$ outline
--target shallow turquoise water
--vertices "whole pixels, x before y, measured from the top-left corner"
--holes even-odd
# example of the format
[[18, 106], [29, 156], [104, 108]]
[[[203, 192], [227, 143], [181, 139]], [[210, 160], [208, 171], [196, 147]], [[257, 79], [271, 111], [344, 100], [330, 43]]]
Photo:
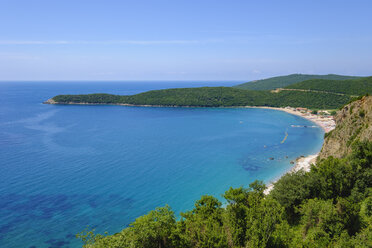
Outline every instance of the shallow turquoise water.
[[[323, 139], [323, 131], [319, 128], [294, 128], [290, 125], [314, 125], [305, 119], [279, 111], [260, 109], [173, 108], [154, 108], [111, 106], [82, 106], [42, 105], [42, 101], [61, 93], [83, 93], [102, 92], [124, 94], [132, 94], [152, 89], [190, 86], [188, 82], [173, 84], [161, 82], [111, 83], [107, 82], [87, 83], [72, 82], [66, 83], [4, 83], [0, 84], [0, 247], [79, 247], [79, 242], [73, 236], [88, 225], [98, 231], [118, 232], [137, 217], [157, 207], [168, 204], [178, 213], [192, 208], [194, 201], [204, 194], [211, 194], [221, 199], [221, 194], [230, 187], [246, 186], [256, 178], [268, 182], [291, 168], [290, 161], [301, 155], [314, 154], [320, 150]], [[191, 86], [229, 84], [221, 82], [217, 83], [198, 83]], [[286, 131], [289, 137], [281, 144]]]

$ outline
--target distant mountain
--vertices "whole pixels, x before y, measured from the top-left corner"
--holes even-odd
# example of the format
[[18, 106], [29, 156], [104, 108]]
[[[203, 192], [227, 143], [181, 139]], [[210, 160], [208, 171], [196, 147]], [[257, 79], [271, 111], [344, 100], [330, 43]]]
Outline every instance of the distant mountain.
[[353, 79], [345, 80], [333, 80], [317, 79], [309, 80], [298, 83], [293, 84], [288, 86], [284, 88], [284, 90], [288, 89], [305, 90], [323, 92], [330, 92], [342, 94], [358, 96], [368, 93], [372, 94], [372, 77], [366, 77], [362, 78]]
[[312, 109], [336, 109], [341, 107], [346, 104], [356, 96], [364, 95], [368, 93], [372, 95], [372, 77], [343, 80], [331, 80], [317, 79], [309, 80], [274, 90], [247, 90], [231, 87], [214, 87], [184, 88], [157, 90], [149, 91], [134, 95], [91, 94], [83, 95], [59, 95], [52, 98], [45, 102], [51, 104], [108, 104], [121, 105], [154, 106], [224, 107], [244, 106], [297, 107], [304, 107]]
[[257, 90], [271, 90], [285, 87], [292, 84], [301, 82], [307, 80], [316, 79], [339, 80], [355, 79], [360, 78], [355, 76], [347, 76], [331, 74], [325, 75], [319, 75], [299, 74], [290, 74], [292, 75], [274, 77], [245, 83], [233, 87], [242, 89]]
[[123, 95], [99, 94], [77, 95], [58, 95], [44, 103], [55, 104], [103, 104], [130, 105], [163, 106], [181, 106], [204, 107], [222, 107], [245, 106], [260, 106], [283, 107], [289, 106], [296, 107], [304, 107], [314, 109], [334, 109], [342, 106], [351, 100], [351, 96], [331, 93], [312, 92], [293, 90], [286, 90], [276, 93], [268, 91], [259, 91], [245, 90], [228, 87], [204, 87], [200, 88], [185, 88], [158, 90], [150, 91], [134, 95], [127, 96]]

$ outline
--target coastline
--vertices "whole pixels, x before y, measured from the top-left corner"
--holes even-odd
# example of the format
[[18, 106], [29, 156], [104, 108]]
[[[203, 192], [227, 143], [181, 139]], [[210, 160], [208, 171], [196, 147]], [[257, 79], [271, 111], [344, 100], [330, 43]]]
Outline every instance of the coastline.
[[288, 173], [292, 173], [296, 172], [300, 170], [304, 170], [306, 172], [310, 171], [311, 165], [315, 163], [319, 153], [315, 154], [309, 155], [305, 157], [300, 157], [296, 159], [296, 163], [292, 168], [282, 175], [270, 182], [264, 192], [265, 195], [269, 194], [272, 189], [274, 188], [274, 184], [283, 176]]
[[[229, 107], [216, 107], [219, 108], [252, 108], [269, 109], [283, 111], [293, 115], [299, 116], [308, 120], [312, 122], [323, 129], [324, 132], [327, 133], [333, 130], [336, 125], [333, 117], [329, 116], [324, 116], [312, 114], [306, 111], [297, 110], [303, 108], [281, 107], [255, 106], [233, 106]], [[268, 184], [266, 190], [263, 192], [267, 195], [273, 188], [275, 183], [285, 174], [290, 173], [296, 172], [300, 170], [309, 171], [312, 164], [316, 164], [315, 163], [319, 153], [303, 157], [303, 156], [296, 158], [296, 164], [292, 167], [285, 173], [281, 175]], [[66, 105], [117, 105], [121, 106], [144, 107], [182, 107], [186, 108], [199, 107], [204, 107], [202, 106], [176, 106], [154, 105], [142, 105], [115, 103], [111, 104], [101, 103], [74, 103], [76, 102], [60, 103], [56, 102], [51, 98], [46, 101], [42, 103], [47, 104], [52, 104], [59, 105], [57, 104]]]
[[43, 102], [43, 104], [60, 105], [106, 105], [138, 107], [159, 107], [182, 108], [196, 108], [200, 107], [207, 108], [254, 108], [269, 109], [283, 111], [295, 115], [300, 116], [306, 119], [311, 121], [321, 127], [326, 133], [332, 131], [335, 127], [335, 123], [332, 117], [325, 117], [302, 112], [295, 109], [297, 108], [288, 107], [282, 108], [284, 107], [279, 107], [257, 106], [234, 106], [224, 107], [222, 106], [218, 107], [198, 106], [193, 106], [161, 105], [143, 105], [137, 104], [115, 103], [97, 103], [75, 102], [56, 102], [51, 98]]
[[[322, 128], [326, 134], [331, 131], [336, 127], [335, 120], [331, 117], [326, 118], [318, 115], [315, 115], [295, 110], [292, 108], [288, 108], [262, 107], [251, 107], [254, 108], [260, 108], [278, 110], [286, 112], [290, 114], [296, 115], [311, 121]], [[304, 170], [306, 172], [310, 171], [311, 165], [315, 163], [319, 153], [315, 154], [309, 155], [305, 157], [301, 156], [296, 159], [296, 164], [290, 169], [285, 173], [279, 177], [268, 184], [264, 194], [269, 194], [274, 187], [274, 185], [284, 174], [296, 172], [300, 170]]]
[[334, 120], [333, 117], [325, 117], [323, 116], [306, 113], [299, 111], [294, 108], [288, 107], [284, 108], [272, 107], [261, 106], [263, 107], [257, 106], [246, 106], [246, 108], [254, 108], [269, 109], [282, 111], [295, 115], [302, 117], [314, 123], [319, 126], [323, 129], [325, 133], [327, 133], [331, 131], [335, 128], [336, 125]]
[[326, 117], [298, 111], [294, 108], [288, 107], [284, 108], [280, 107], [254, 106], [242, 106], [220, 107], [194, 106], [190, 106], [162, 105], [138, 105], [134, 104], [114, 103], [110, 104], [106, 103], [94, 103], [78, 102], [80, 103], [74, 102], [63, 102], [65, 103], [56, 102], [51, 98], [43, 102], [43, 104], [60, 105], [116, 105], [120, 106], [141, 107], [168, 107], [191, 108], [203, 107], [212, 108], [254, 108], [269, 109], [283, 111], [295, 115], [299, 116], [311, 121], [319, 126], [327, 133], [331, 131], [335, 128], [335, 123], [332, 117]]

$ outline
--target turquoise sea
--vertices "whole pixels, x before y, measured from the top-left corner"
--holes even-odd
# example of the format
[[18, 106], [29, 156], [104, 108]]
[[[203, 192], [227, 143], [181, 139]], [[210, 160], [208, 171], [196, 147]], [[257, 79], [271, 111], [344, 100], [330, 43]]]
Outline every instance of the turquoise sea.
[[[219, 82], [120, 82], [0, 82], [0, 247], [79, 247], [80, 243], [74, 236], [88, 226], [102, 233], [106, 231], [113, 233], [120, 231], [136, 218], [159, 206], [169, 204], [177, 214], [192, 208], [195, 200], [205, 193], [222, 199], [221, 195], [230, 187], [248, 186], [253, 180], [258, 179], [268, 182], [277, 178], [291, 167], [290, 161], [299, 156], [317, 153], [321, 148], [324, 132], [319, 128], [295, 128], [290, 125], [315, 125], [305, 119], [276, 110], [233, 108], [162, 108], [110, 106], [45, 105], [40, 103], [57, 94], [98, 93], [134, 94], [152, 89], [204, 86], [231, 85], [237, 83]], [[287, 132], [289, 137], [281, 144]]]

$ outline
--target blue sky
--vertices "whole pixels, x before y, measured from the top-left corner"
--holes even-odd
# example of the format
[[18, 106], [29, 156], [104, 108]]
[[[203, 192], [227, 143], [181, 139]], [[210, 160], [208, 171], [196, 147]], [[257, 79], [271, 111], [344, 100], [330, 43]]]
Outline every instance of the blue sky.
[[216, 0], [154, 0], [150, 1], [100, 0], [60, 0], [0, 0], [0, 80], [249, 80], [293, 73], [303, 73], [326, 74], [331, 73], [368, 76], [372, 74], [372, 1], [366, 0], [266, 0], [232, 0], [228, 1]]

